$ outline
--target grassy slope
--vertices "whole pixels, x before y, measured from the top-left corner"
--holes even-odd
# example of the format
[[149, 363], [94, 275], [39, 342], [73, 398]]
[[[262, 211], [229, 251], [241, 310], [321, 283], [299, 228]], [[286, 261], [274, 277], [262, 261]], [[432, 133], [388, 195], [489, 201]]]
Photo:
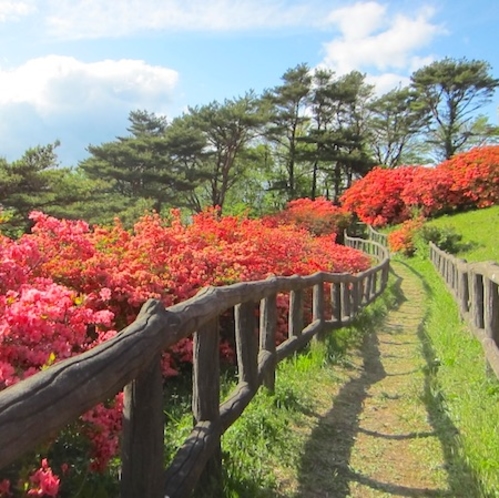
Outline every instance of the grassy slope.
[[447, 215], [431, 221], [428, 224], [440, 227], [450, 226], [454, 228], [457, 232], [463, 236], [463, 243], [469, 243], [472, 247], [468, 250], [458, 255], [470, 261], [475, 261], [494, 260], [499, 262], [499, 205], [494, 207], [453, 215]]

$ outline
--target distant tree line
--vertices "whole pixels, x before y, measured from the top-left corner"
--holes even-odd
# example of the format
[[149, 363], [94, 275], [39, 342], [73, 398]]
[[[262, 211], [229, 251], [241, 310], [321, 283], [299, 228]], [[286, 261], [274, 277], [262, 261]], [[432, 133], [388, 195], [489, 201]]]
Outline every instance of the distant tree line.
[[128, 135], [109, 142], [88, 147], [89, 157], [73, 168], [59, 168], [56, 152], [57, 142], [28, 150], [21, 159], [10, 163], [0, 158], [0, 214], [3, 230], [18, 234], [28, 229], [27, 214], [35, 208], [57, 216], [85, 219], [90, 222], [106, 223], [118, 215], [126, 225], [146, 210], [153, 209], [161, 213], [173, 207], [185, 208], [189, 212], [198, 212], [208, 206], [218, 206], [226, 212], [236, 213], [250, 208], [254, 214], [271, 211], [296, 198], [324, 196], [334, 202], [356, 178], [364, 176], [377, 164], [393, 169], [399, 165], [435, 162], [477, 145], [498, 142], [499, 130], [478, 111], [490, 102], [499, 81], [491, 76], [491, 67], [486, 61], [444, 58], [412, 73], [410, 84], [379, 96], [358, 70], [339, 76], [327, 69], [311, 69], [304, 63], [284, 72], [280, 84], [258, 95], [250, 91], [243, 96], [188, 109], [185, 113], [171, 120], [144, 110], [132, 111], [129, 116]]

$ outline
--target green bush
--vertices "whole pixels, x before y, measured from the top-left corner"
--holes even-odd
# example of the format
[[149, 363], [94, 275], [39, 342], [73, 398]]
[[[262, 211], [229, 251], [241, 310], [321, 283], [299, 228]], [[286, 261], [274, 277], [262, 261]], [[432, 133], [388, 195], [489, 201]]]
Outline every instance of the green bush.
[[462, 235], [456, 232], [455, 229], [449, 226], [438, 227], [425, 224], [419, 231], [418, 235], [421, 241], [427, 246], [429, 242], [433, 242], [439, 248], [451, 254], [457, 254], [461, 248], [462, 244]]

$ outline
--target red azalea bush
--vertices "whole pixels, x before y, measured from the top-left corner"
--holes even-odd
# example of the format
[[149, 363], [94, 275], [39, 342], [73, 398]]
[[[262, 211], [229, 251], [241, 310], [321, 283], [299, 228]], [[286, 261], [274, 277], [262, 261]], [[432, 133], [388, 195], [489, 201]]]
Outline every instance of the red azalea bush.
[[411, 212], [417, 210], [427, 217], [458, 209], [481, 208], [499, 203], [499, 146], [476, 147], [468, 152], [461, 153], [434, 167], [400, 167], [392, 170], [375, 168], [363, 178], [354, 183], [345, 193], [342, 198], [343, 207], [352, 211], [364, 222], [377, 226], [400, 223], [410, 218]]
[[284, 210], [276, 214], [265, 217], [265, 222], [271, 226], [290, 225], [304, 229], [316, 236], [331, 234], [340, 234], [347, 228], [351, 221], [351, 214], [339, 206], [335, 206], [332, 202], [323, 197], [313, 200], [306, 198], [297, 199], [289, 202]]
[[463, 203], [463, 197], [452, 190], [454, 181], [449, 172], [441, 168], [421, 167], [416, 170], [411, 182], [406, 185], [401, 194], [401, 198], [404, 203], [408, 207], [407, 211], [416, 210], [427, 217], [448, 211]]
[[470, 151], [458, 154], [438, 166], [452, 177], [453, 181], [452, 192], [461, 199], [463, 207], [475, 207], [479, 208], [488, 207], [493, 205], [499, 203], [499, 146], [485, 146], [475, 148]]
[[388, 223], [400, 223], [409, 217], [410, 213], [407, 206], [401, 197], [404, 189], [412, 180], [419, 167], [413, 166], [402, 166], [396, 169], [389, 169], [377, 167], [372, 170], [364, 177], [356, 181], [341, 197], [341, 201], [343, 208], [356, 214], [361, 221], [376, 226], [382, 226]]
[[[189, 298], [206, 285], [222, 285], [243, 281], [263, 279], [270, 275], [309, 274], [319, 270], [339, 272], [359, 272], [369, 267], [369, 259], [363, 254], [335, 243], [335, 234], [317, 237], [295, 225], [270, 226], [262, 221], [236, 217], [221, 217], [216, 210], [194, 215], [191, 223], [183, 224], [177, 211], [167, 221], [154, 214], [145, 216], [128, 232], [117, 220], [113, 226], [91, 228], [82, 221], [58, 220], [39, 212], [32, 213], [33, 230], [16, 241], [0, 236], [0, 389], [7, 387], [58, 361], [86, 350], [107, 339], [135, 319], [141, 305], [149, 298], [160, 299], [166, 307]], [[87, 461], [89, 471], [103, 471], [117, 450], [120, 429], [122, 396], [115, 398], [83, 415], [76, 429], [79, 439], [88, 440], [92, 452]], [[31, 494], [57, 496], [59, 480], [44, 460], [38, 470], [18, 486], [32, 490]], [[162, 358], [165, 376], [176, 375], [181, 364], [192, 360], [192, 340], [183, 340]], [[279, 296], [280, 315], [279, 322], [282, 335], [286, 329], [287, 296]], [[0, 496], [9, 496], [11, 483], [0, 478]], [[234, 353], [226, 339], [221, 346], [221, 354], [230, 358]]]

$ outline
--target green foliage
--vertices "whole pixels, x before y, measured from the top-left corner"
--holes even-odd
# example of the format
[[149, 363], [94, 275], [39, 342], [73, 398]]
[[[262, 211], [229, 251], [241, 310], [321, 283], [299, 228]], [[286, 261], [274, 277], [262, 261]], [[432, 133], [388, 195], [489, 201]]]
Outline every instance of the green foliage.
[[499, 80], [492, 77], [490, 73], [491, 67], [489, 63], [479, 60], [473, 60], [444, 58], [418, 70], [411, 76], [411, 85], [418, 96], [418, 108], [427, 113], [429, 120], [427, 128], [429, 140], [439, 152], [439, 156], [445, 159], [452, 157], [455, 153], [466, 149], [473, 135], [472, 130], [484, 132], [483, 138], [496, 134], [494, 127], [484, 126], [479, 117], [475, 116], [477, 110], [489, 102], [499, 84]]
[[[392, 168], [403, 163], [403, 159], [418, 153], [416, 137], [422, 130], [428, 119], [427, 115], [423, 110], [415, 108], [414, 104], [417, 98], [416, 93], [408, 87], [395, 89], [373, 100], [369, 107], [372, 113], [370, 122], [371, 146], [378, 164]], [[408, 164], [415, 164], [419, 162], [409, 162]]]
[[456, 254], [461, 250], [462, 244], [461, 245], [462, 235], [456, 232], [456, 230], [451, 226], [447, 226], [437, 227], [432, 225], [425, 224], [420, 229], [418, 233], [418, 237], [425, 248], [429, 242], [433, 242], [436, 246], [450, 254]]
[[95, 189], [95, 183], [83, 177], [73, 170], [59, 167], [55, 150], [60, 143], [56, 142], [45, 146], [39, 146], [28, 149], [20, 159], [9, 163], [4, 159], [0, 159], [0, 187], [1, 231], [6, 234], [15, 237], [19, 236], [28, 230], [30, 226], [27, 215], [34, 210], [42, 210], [47, 213], [72, 218], [82, 218], [78, 210], [78, 205], [89, 198], [90, 193]]
[[237, 184], [243, 182], [243, 177], [250, 166], [252, 161], [259, 158], [247, 152], [247, 148], [259, 133], [264, 121], [260, 101], [253, 92], [249, 92], [243, 97], [231, 100], [226, 99], [223, 104], [214, 101], [207, 105], [189, 109], [189, 115], [191, 124], [200, 134], [204, 138], [206, 145], [200, 167], [204, 180], [198, 190], [193, 193], [198, 208], [209, 206], [223, 208], [229, 191]]
[[[93, 200], [102, 206], [109, 197], [114, 201], [106, 211], [116, 217], [120, 212], [115, 211], [121, 201], [125, 210], [136, 204], [145, 201], [159, 213], [164, 208], [183, 205], [183, 197], [186, 192], [192, 192], [200, 181], [201, 173], [193, 166], [205, 145], [204, 140], [189, 133], [181, 126], [182, 137], [178, 132], [179, 120], [168, 126], [165, 120], [145, 111], [130, 112], [129, 119], [131, 123], [129, 130], [132, 135], [125, 137], [118, 137], [116, 141], [105, 143], [99, 146], [89, 146], [90, 157], [80, 163], [79, 168], [86, 176], [95, 181], [100, 181], [100, 189], [94, 193]], [[185, 139], [190, 140], [189, 148], [185, 147]]]

